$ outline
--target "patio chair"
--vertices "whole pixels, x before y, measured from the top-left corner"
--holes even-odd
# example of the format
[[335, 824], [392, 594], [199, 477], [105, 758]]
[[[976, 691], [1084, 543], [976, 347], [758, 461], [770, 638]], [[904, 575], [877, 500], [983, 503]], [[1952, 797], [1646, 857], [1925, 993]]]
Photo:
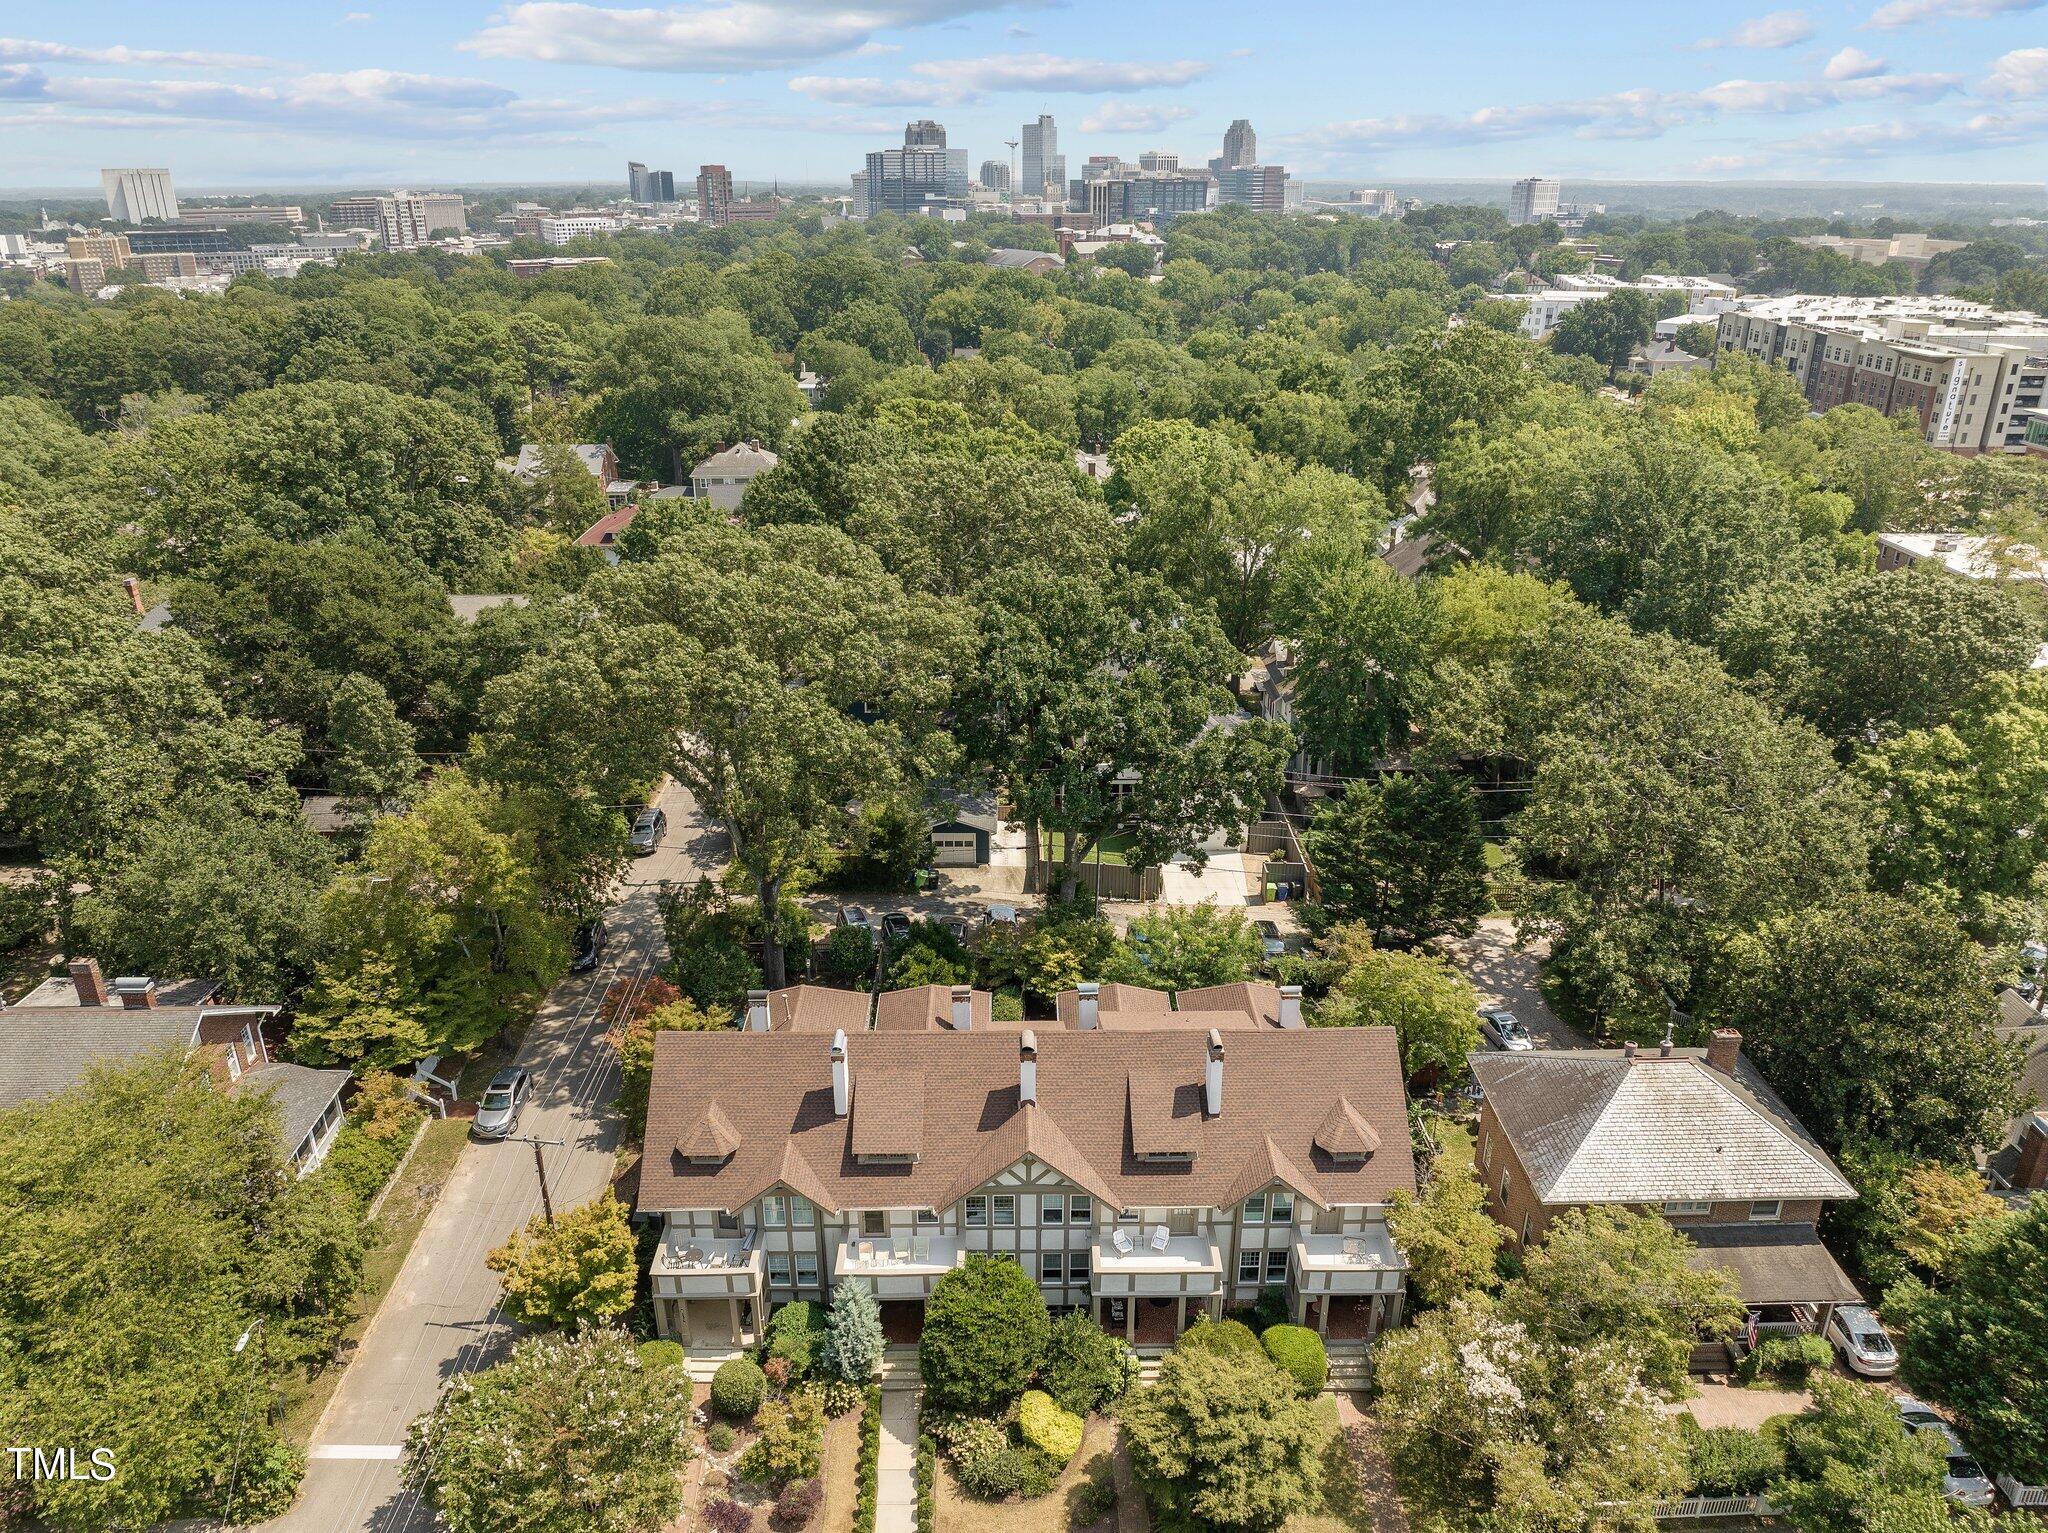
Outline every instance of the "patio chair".
[[856, 1253], [858, 1261], [863, 1264], [871, 1264], [874, 1260], [874, 1250], [873, 1243], [867, 1240], [863, 1240], [857, 1243]]
[[1166, 1225], [1155, 1226], [1150, 1242], [1151, 1249], [1156, 1252], [1165, 1252], [1168, 1248], [1170, 1233]]
[[916, 1236], [910, 1240], [910, 1250], [911, 1260], [918, 1264], [929, 1264], [931, 1257], [931, 1245], [929, 1237]]
[[911, 1236], [894, 1236], [891, 1242], [891, 1251], [892, 1259], [899, 1264], [907, 1262], [910, 1258], [912, 1246]]
[[1132, 1255], [1135, 1249], [1134, 1244], [1129, 1234], [1124, 1230], [1119, 1228], [1112, 1231], [1111, 1243], [1118, 1252], [1125, 1255]]

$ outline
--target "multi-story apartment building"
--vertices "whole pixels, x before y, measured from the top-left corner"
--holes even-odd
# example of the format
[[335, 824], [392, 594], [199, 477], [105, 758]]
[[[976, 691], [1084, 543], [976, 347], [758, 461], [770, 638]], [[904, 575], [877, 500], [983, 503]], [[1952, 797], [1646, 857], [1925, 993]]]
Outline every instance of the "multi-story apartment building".
[[428, 240], [428, 214], [422, 199], [405, 193], [382, 197], [368, 196], [339, 199], [330, 206], [326, 219], [336, 228], [360, 228], [375, 232], [385, 249], [394, 251], [416, 249]]
[[700, 222], [713, 227], [722, 227], [730, 221], [730, 212], [733, 202], [732, 176], [724, 165], [708, 164], [701, 165], [696, 178], [696, 190]]
[[1217, 201], [1221, 204], [1243, 205], [1259, 212], [1279, 214], [1285, 210], [1288, 176], [1285, 167], [1274, 165], [1245, 165], [1225, 168], [1217, 173]]
[[1510, 220], [1512, 224], [1523, 225], [1556, 219], [1560, 212], [1561, 183], [1554, 178], [1530, 177], [1515, 182], [1510, 189]]
[[538, 237], [546, 244], [560, 246], [582, 237], [618, 233], [625, 227], [619, 218], [600, 215], [565, 215], [553, 217], [543, 217], [538, 222]]
[[1493, 1216], [1524, 1247], [1542, 1241], [1553, 1221], [1567, 1209], [1606, 1205], [1659, 1214], [1694, 1242], [1693, 1266], [1726, 1271], [1735, 1279], [1742, 1302], [1762, 1324], [1820, 1329], [1832, 1305], [1860, 1302], [1860, 1295], [1819, 1239], [1815, 1227], [1827, 1201], [1855, 1198], [1856, 1191], [1742, 1055], [1740, 1033], [1720, 1029], [1706, 1049], [1545, 1050], [1475, 1054], [1469, 1063], [1484, 1097], [1474, 1160]]
[[2048, 318], [2019, 311], [2001, 312], [1951, 297], [1854, 298], [1801, 296], [1742, 303], [1720, 314], [1716, 354], [1743, 354], [1790, 373], [1817, 412], [1856, 402], [1890, 415], [1912, 415], [1928, 443], [1961, 453], [2024, 451], [2024, 424], [2017, 412], [2039, 403], [2048, 377]]
[[927, 985], [870, 1000], [865, 994], [803, 986], [753, 996], [738, 1031], [658, 1035], [638, 1209], [664, 1225], [651, 1273], [659, 1330], [711, 1355], [751, 1343], [775, 1303], [823, 1296], [849, 1276], [873, 1287], [893, 1337], [914, 1335], [933, 1284], [975, 1252], [1009, 1256], [1032, 1274], [1053, 1309], [1084, 1309], [1137, 1346], [1165, 1346], [1192, 1320], [1283, 1287], [1293, 1316], [1336, 1340], [1363, 1344], [1401, 1316], [1406, 1269], [1383, 1218], [1391, 1197], [1416, 1185], [1398, 1054], [1391, 1028], [1303, 1030], [1297, 993], [1254, 984], [1179, 994], [1091, 984], [1062, 996], [1059, 1021], [995, 1023], [986, 992]]

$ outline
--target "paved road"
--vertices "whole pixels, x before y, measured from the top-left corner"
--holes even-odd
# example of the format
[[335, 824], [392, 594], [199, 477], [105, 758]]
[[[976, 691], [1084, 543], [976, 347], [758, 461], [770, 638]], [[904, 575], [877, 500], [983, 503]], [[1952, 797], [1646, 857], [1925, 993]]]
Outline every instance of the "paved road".
[[1515, 947], [1515, 927], [1511, 918], [1495, 916], [1483, 919], [1475, 935], [1448, 943], [1454, 962], [1477, 991], [1483, 1005], [1510, 1010], [1529, 1027], [1539, 1048], [1581, 1048], [1591, 1046], [1589, 1040], [1554, 1016], [1537, 986], [1538, 963], [1548, 954], [1548, 941], [1538, 941], [1522, 951]]
[[[511, 1340], [512, 1330], [499, 1313], [500, 1284], [484, 1264], [485, 1254], [541, 1212], [531, 1146], [470, 1141], [315, 1431], [304, 1488], [292, 1512], [270, 1526], [280, 1533], [423, 1533], [434, 1525], [431, 1511], [400, 1483], [399, 1452], [411, 1420], [431, 1407], [447, 1380], [494, 1360]], [[543, 1151], [550, 1189], [558, 1210], [598, 1197], [612, 1177], [620, 1127], [611, 1105], [617, 1082], [614, 1058], [603, 1044], [599, 1004], [610, 981], [653, 971], [665, 954], [653, 885], [661, 879], [691, 879], [715, 866], [719, 846], [686, 790], [670, 784], [661, 800], [670, 820], [667, 841], [654, 855], [635, 862], [616, 891], [606, 958], [595, 973], [567, 978], [551, 992], [522, 1043], [517, 1062], [532, 1073], [536, 1091], [519, 1132], [564, 1143]]]

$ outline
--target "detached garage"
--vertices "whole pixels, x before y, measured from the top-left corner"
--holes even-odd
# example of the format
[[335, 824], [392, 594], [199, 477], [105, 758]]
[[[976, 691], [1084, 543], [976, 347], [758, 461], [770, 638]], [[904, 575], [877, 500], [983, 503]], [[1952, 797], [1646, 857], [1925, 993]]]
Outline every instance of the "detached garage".
[[989, 864], [991, 842], [998, 821], [992, 802], [984, 800], [961, 800], [943, 806], [936, 812], [945, 818], [935, 818], [931, 828], [934, 867], [979, 867]]

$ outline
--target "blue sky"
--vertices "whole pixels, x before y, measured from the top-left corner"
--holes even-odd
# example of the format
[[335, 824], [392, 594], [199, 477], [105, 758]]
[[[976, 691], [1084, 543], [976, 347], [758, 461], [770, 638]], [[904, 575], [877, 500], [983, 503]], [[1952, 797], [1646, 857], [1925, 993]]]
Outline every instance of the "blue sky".
[[725, 162], [740, 179], [843, 180], [865, 150], [897, 141], [906, 117], [937, 116], [978, 166], [1040, 110], [1055, 113], [1068, 161], [1159, 146], [1206, 160], [1234, 116], [1253, 120], [1263, 158], [1317, 178], [1504, 177], [1539, 172], [1584, 179], [2043, 180], [2048, 164], [2048, 0], [1834, 0], [1792, 8], [1656, 4], [1316, 4], [1295, 0], [980, 4], [972, 0], [699, 0], [642, 6], [575, 0], [295, 0], [292, 4], [74, 0], [7, 7], [0, 40], [0, 185], [94, 185], [100, 165], [169, 165], [183, 187], [621, 179], [628, 157], [688, 176], [701, 161]]

